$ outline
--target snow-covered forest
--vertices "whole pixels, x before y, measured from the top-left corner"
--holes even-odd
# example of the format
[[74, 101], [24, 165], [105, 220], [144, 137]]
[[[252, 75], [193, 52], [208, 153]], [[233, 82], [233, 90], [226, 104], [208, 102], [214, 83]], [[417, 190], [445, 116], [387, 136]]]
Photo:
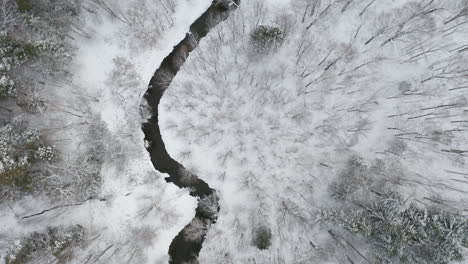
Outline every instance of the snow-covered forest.
[[93, 263], [309, 264], [406, 263], [441, 264], [468, 263], [468, 73], [468, 0], [103, 0], [0, 0], [0, 264]]

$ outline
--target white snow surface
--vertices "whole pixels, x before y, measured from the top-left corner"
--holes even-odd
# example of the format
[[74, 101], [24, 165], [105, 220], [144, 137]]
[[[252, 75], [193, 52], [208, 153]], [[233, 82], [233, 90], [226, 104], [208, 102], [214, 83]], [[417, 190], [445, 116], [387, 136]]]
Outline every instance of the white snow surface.
[[[180, 0], [175, 3], [174, 12], [162, 10], [163, 3], [151, 3], [158, 11], [154, 16], [168, 16], [170, 20], [160, 22], [165, 28], [161, 35], [154, 36], [157, 42], [151, 43], [144, 43], [126, 32], [132, 32], [131, 26], [110, 15], [91, 1], [83, 4], [95, 13], [82, 12], [81, 19], [84, 23], [80, 27], [88, 36], [73, 35], [73, 41], [77, 49], [72, 71], [73, 75], [72, 83], [51, 91], [50, 97], [62, 98], [60, 105], [73, 105], [82, 103], [83, 96], [94, 100], [85, 100], [86, 115], [79, 121], [101, 120], [105, 125], [103, 130], [98, 132], [96, 138], [110, 150], [105, 156], [104, 164], [100, 174], [102, 178], [102, 189], [98, 198], [85, 202], [81, 205], [56, 209], [33, 218], [21, 219], [22, 216], [33, 214], [52, 207], [69, 204], [67, 200], [50, 202], [47, 197], [25, 197], [21, 200], [2, 209], [0, 220], [2, 226], [0, 250], [0, 263], [17, 240], [31, 232], [36, 231], [43, 232], [47, 226], [66, 226], [80, 224], [85, 228], [88, 240], [84, 248], [76, 250], [73, 257], [66, 263], [84, 263], [88, 258], [99, 263], [167, 263], [169, 245], [178, 232], [193, 218], [197, 201], [189, 195], [187, 190], [182, 190], [172, 184], [167, 184], [163, 175], [155, 171], [148, 154], [144, 147], [143, 134], [140, 127], [142, 120], [139, 109], [142, 97], [153, 74], [165, 56], [169, 54], [173, 46], [183, 39], [191, 23], [207, 9], [211, 1], [207, 0]], [[58, 144], [59, 151], [65, 156], [72, 156], [82, 147], [94, 144], [81, 137], [79, 128], [62, 135], [72, 137], [63, 144]], [[125, 3], [118, 1], [106, 1], [114, 11], [124, 13], [133, 5], [137, 6], [145, 1], [136, 0]], [[120, 73], [114, 62], [118, 58], [128, 66], [127, 71]], [[66, 124], [71, 117], [62, 115], [57, 123]], [[104, 250], [111, 246], [110, 250], [99, 256]], [[117, 81], [110, 76], [120, 76]]]
[[[457, 11], [456, 1], [435, 0], [431, 3], [441, 9], [427, 18], [404, 23], [425, 1], [400, 0], [384, 1], [354, 1], [342, 12], [345, 1], [322, 1], [313, 15], [304, 16], [307, 0], [252, 0], [243, 2], [231, 17], [213, 30], [189, 58], [162, 100], [160, 122], [163, 138], [170, 154], [220, 193], [221, 210], [218, 221], [209, 231], [200, 256], [200, 263], [218, 264], [347, 263], [350, 256], [355, 263], [367, 263], [353, 251], [343, 252], [330, 237], [326, 228], [316, 223], [316, 210], [338, 205], [330, 194], [330, 186], [346, 173], [347, 162], [358, 155], [369, 170], [379, 166], [379, 175], [375, 174], [375, 186], [397, 189], [404, 197], [425, 206], [441, 200], [449, 208], [466, 211], [468, 162], [467, 153], [456, 153], [452, 150], [468, 151], [467, 77], [458, 73], [466, 71], [468, 54], [456, 50], [468, 44], [468, 27], [462, 24], [455, 30], [443, 22]], [[171, 1], [115, 0], [107, 2], [112, 9], [126, 14], [129, 10], [150, 22], [139, 29], [121, 17], [113, 17], [91, 1], [85, 3], [95, 13], [83, 12], [81, 29], [89, 36], [73, 35], [77, 49], [70, 83], [50, 89], [50, 97], [59, 102], [52, 112], [68, 105], [73, 113], [85, 113], [79, 118], [63, 113], [50, 112], [49, 124], [67, 124], [68, 119], [83, 122], [100, 120], [104, 125], [96, 143], [87, 139], [79, 125], [54, 135], [65, 140], [56, 142], [62, 156], [71, 157], [98, 142], [106, 147], [105, 163], [100, 173], [103, 180], [101, 192], [97, 198], [76, 205], [59, 208], [32, 218], [21, 218], [55, 206], [69, 204], [67, 200], [52, 201], [46, 196], [29, 196], [0, 208], [0, 263], [13, 245], [22, 237], [50, 226], [83, 225], [87, 234], [84, 246], [75, 250], [68, 263], [83, 263], [89, 260], [99, 263], [167, 263], [169, 243], [193, 217], [197, 201], [189, 196], [188, 192], [164, 181], [164, 176], [154, 170], [144, 146], [139, 107], [150, 78], [163, 59], [184, 36], [192, 22], [209, 7], [211, 0], [176, 0], [173, 10], [162, 7]], [[276, 25], [285, 33], [283, 46], [265, 56], [253, 55], [248, 34], [258, 25]], [[255, 228], [261, 225], [270, 226], [273, 236], [271, 248], [261, 251], [252, 244]], [[366, 255], [372, 254], [367, 245], [357, 240], [355, 246]], [[393, 41], [383, 44], [397, 32], [401, 23], [406, 25]], [[156, 24], [158, 30], [155, 36], [148, 34]]]
[[[444, 1], [377, 1], [366, 9], [368, 1], [352, 1], [347, 10], [341, 11], [346, 1], [320, 1], [314, 16], [304, 15], [307, 1], [244, 1], [240, 9], [224, 23], [211, 32], [189, 59], [162, 100], [160, 127], [169, 152], [221, 193], [221, 210], [218, 222], [210, 230], [200, 257], [202, 263], [347, 263], [346, 254], [356, 263], [367, 263], [354, 251], [334, 251], [334, 242], [324, 227], [316, 223], [316, 210], [335, 206], [337, 202], [331, 197], [330, 186], [346, 174], [346, 165], [351, 157], [361, 157], [366, 167], [372, 170], [380, 166], [382, 172], [373, 175], [374, 186], [390, 188], [423, 206], [430, 206], [441, 200], [449, 208], [464, 211], [468, 192], [466, 184], [467, 155], [446, 152], [451, 149], [468, 150], [466, 127], [467, 89], [453, 89], [466, 86], [467, 79], [452, 73], [446, 78], [430, 78], [441, 71], [435, 68], [451, 67], [442, 62], [449, 57], [459, 63], [467, 57], [452, 50], [467, 44], [466, 26], [448, 34], [450, 26], [444, 25], [445, 18], [455, 13], [451, 4]], [[249, 34], [257, 25], [277, 25], [286, 35], [281, 49], [264, 56], [255, 56], [250, 52]], [[267, 250], [259, 250], [253, 244], [254, 229], [261, 225], [269, 226], [273, 233], [272, 246]], [[406, 21], [428, 2], [439, 8], [436, 15]], [[366, 245], [355, 244], [366, 255], [373, 253]], [[382, 26], [386, 29], [372, 41], [365, 44]], [[396, 35], [400, 23], [406, 26]]]

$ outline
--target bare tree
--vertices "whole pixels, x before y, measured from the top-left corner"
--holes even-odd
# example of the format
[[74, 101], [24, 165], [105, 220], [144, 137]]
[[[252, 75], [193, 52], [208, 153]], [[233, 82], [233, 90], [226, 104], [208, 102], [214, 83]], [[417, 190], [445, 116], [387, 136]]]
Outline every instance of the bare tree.
[[16, 6], [13, 1], [9, 0], [0, 0], [0, 33], [7, 30], [14, 24], [19, 21], [19, 20], [21, 16], [19, 12], [17, 10]]
[[468, 3], [465, 1], [458, 1], [455, 5], [455, 7], [456, 13], [450, 17], [445, 21], [444, 20], [444, 24], [448, 24], [460, 18], [467, 17], [468, 15]]

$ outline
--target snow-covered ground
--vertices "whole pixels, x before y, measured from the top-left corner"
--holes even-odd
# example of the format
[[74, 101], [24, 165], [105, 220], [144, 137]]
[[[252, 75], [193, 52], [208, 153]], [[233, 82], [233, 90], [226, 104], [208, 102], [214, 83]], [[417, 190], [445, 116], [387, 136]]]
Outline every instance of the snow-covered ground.
[[[356, 251], [370, 258], [372, 251], [362, 239], [352, 240], [358, 250], [338, 245], [328, 231], [329, 227], [317, 223], [318, 212], [324, 208], [340, 208], [340, 201], [333, 198], [339, 187], [350, 193], [361, 191], [391, 189], [422, 206], [440, 206], [465, 213], [468, 188], [468, 68], [468, 27], [466, 15], [451, 21], [462, 9], [464, 1], [368, 0], [307, 1], [303, 0], [245, 0], [229, 19], [211, 31], [189, 58], [162, 99], [160, 113], [160, 128], [168, 151], [173, 157], [219, 192], [221, 209], [218, 221], [209, 231], [200, 256], [200, 263], [226, 264], [235, 263], [368, 263]], [[52, 226], [82, 225], [85, 231], [84, 242], [76, 247], [64, 263], [167, 263], [169, 245], [178, 232], [193, 218], [197, 201], [189, 196], [188, 191], [166, 183], [164, 176], [155, 171], [144, 147], [140, 110], [141, 98], [154, 72], [164, 58], [185, 35], [191, 23], [209, 7], [211, 0], [166, 0], [92, 1], [85, 1], [78, 32], [71, 41], [77, 49], [71, 71], [73, 79], [48, 88], [47, 97], [51, 106], [44, 114], [45, 118], [34, 122], [55, 144], [62, 159], [57, 166], [63, 166], [62, 175], [52, 175], [78, 185], [85, 179], [66, 165], [86, 161], [95, 152], [101, 153], [103, 164], [99, 171], [99, 183], [91, 197], [56, 190], [60, 199], [51, 200], [50, 196], [27, 196], [13, 203], [0, 205], [0, 264], [22, 238]], [[259, 25], [278, 26], [284, 39], [280, 47], [262, 55], [253, 50], [249, 34]], [[272, 231], [272, 244], [263, 251], [253, 245], [255, 231], [264, 225]], [[47, 257], [38, 256], [30, 263], [50, 263]], [[354, 165], [366, 173], [353, 175]]]
[[[362, 1], [320, 1], [315, 11], [303, 1], [277, 2], [245, 1], [241, 7], [226, 23], [215, 29], [188, 60], [162, 101], [161, 130], [169, 152], [221, 193], [221, 210], [218, 223], [210, 231], [201, 254], [200, 263], [318, 263], [348, 261], [330, 246], [334, 241], [323, 226], [316, 224], [316, 210], [334, 206], [337, 202], [331, 198], [331, 186], [346, 177], [350, 160], [356, 161], [372, 175], [356, 183], [365, 188], [389, 188], [424, 206], [439, 204], [464, 211], [468, 188], [466, 184], [467, 162], [466, 152], [468, 148], [467, 125], [466, 52], [459, 51], [467, 44], [467, 26], [443, 23], [461, 8], [454, 2], [401, 0], [396, 1]], [[280, 49], [265, 56], [252, 54], [249, 34], [257, 25], [276, 25], [284, 32], [284, 43]], [[271, 227], [273, 235], [272, 246], [267, 250], [259, 250], [253, 244], [255, 229], [262, 225]], [[358, 248], [367, 255], [372, 255], [364, 244]], [[358, 255], [351, 255], [356, 264], [364, 260]]]
[[[2, 225], [0, 253], [0, 263], [20, 238], [33, 231], [41, 232], [51, 226], [82, 225], [86, 231], [84, 247], [77, 250], [67, 263], [83, 263], [88, 260], [98, 263], [167, 263], [169, 245], [178, 232], [193, 218], [196, 200], [190, 197], [187, 191], [165, 182], [162, 175], [155, 171], [144, 147], [143, 136], [140, 126], [142, 122], [139, 109], [141, 99], [152, 75], [162, 60], [185, 35], [190, 24], [204, 12], [211, 2], [183, 0], [174, 4], [170, 1], [155, 3], [147, 1], [107, 1], [107, 6], [119, 15], [113, 17], [102, 7], [92, 1], [85, 2], [83, 7], [94, 12], [82, 12], [80, 20], [85, 22], [80, 25], [83, 35], [73, 35], [76, 55], [72, 68], [73, 80], [58, 87], [50, 87], [48, 96], [54, 105], [45, 115], [47, 121], [41, 121], [40, 127], [74, 125], [53, 134], [54, 143], [65, 160], [74, 159], [94, 145], [102, 146], [104, 150], [103, 166], [100, 172], [102, 183], [99, 193], [91, 201], [71, 202], [63, 195], [63, 200], [51, 201], [46, 197], [27, 197], [3, 209], [0, 218]], [[21, 218], [44, 210], [63, 205], [41, 215], [25, 219]], [[89, 124], [97, 126], [92, 133], [92, 142], [88, 136]], [[47, 263], [40, 258], [35, 258], [33, 263]], [[134, 18], [139, 21], [132, 21], [132, 14], [146, 16]], [[146, 30], [152, 34], [152, 39], [143, 34]], [[158, 16], [156, 22], [149, 16]], [[123, 16], [130, 21], [121, 21]]]

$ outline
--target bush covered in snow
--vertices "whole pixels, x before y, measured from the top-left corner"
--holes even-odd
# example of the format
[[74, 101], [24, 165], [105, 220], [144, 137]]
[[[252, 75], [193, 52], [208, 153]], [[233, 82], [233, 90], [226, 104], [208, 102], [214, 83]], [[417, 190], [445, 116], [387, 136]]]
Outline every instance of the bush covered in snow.
[[51, 161], [55, 155], [55, 151], [52, 147], [45, 144], [36, 130], [25, 130], [11, 125], [0, 127], [0, 184], [11, 185], [22, 187], [28, 187], [32, 180], [27, 171], [36, 163], [42, 161]]
[[444, 264], [462, 260], [462, 248], [468, 247], [468, 219], [458, 214], [444, 211], [439, 208], [422, 209], [415, 204], [407, 201], [397, 194], [389, 192], [377, 196], [375, 202], [363, 204], [359, 208], [339, 210], [328, 209], [321, 212], [320, 220], [325, 223], [340, 225], [349, 232], [359, 234], [365, 237], [373, 248], [375, 263], [425, 263]]
[[271, 245], [272, 233], [270, 228], [264, 225], [260, 226], [254, 230], [254, 234], [253, 243], [258, 249], [263, 250], [268, 249]]
[[32, 1], [28, 0], [16, 0], [16, 3], [20, 12], [27, 12], [31, 11], [33, 7], [32, 5]]
[[281, 30], [277, 27], [273, 26], [260, 25], [253, 30], [250, 34], [250, 42], [253, 47], [254, 51], [260, 54], [265, 54], [280, 47], [283, 41], [283, 34]]
[[14, 88], [14, 82], [6, 75], [1, 75], [0, 80], [0, 99], [3, 98], [14, 96], [16, 93], [15, 89]]

